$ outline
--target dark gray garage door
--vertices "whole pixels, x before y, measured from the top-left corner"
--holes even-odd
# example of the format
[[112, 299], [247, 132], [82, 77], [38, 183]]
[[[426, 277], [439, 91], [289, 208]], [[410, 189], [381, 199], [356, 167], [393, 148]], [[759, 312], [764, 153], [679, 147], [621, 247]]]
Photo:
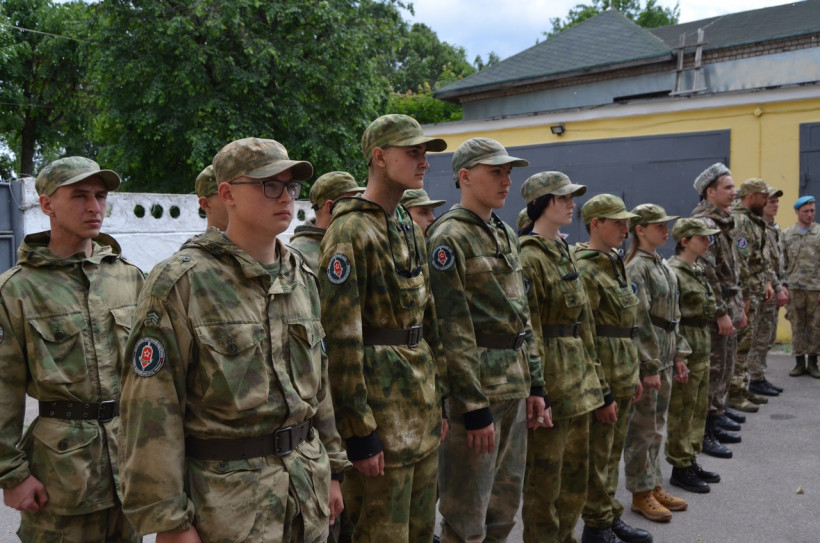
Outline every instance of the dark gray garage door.
[[16, 251], [22, 239], [22, 214], [17, 203], [21, 201], [21, 188], [20, 183], [0, 181], [0, 274], [16, 264]]
[[[699, 199], [693, 188], [694, 178], [708, 166], [719, 161], [729, 165], [730, 135], [729, 130], [634, 138], [624, 138], [526, 146], [507, 148], [511, 155], [527, 159], [530, 163], [530, 167], [513, 169], [513, 191], [500, 215], [508, 223], [514, 225], [516, 216], [525, 205], [520, 196], [520, 187], [526, 178], [539, 171], [556, 170], [566, 173], [575, 182], [589, 186], [588, 192], [577, 200], [578, 217], [565, 232], [570, 235], [569, 242], [587, 241], [588, 237], [580, 219], [580, 206], [595, 194], [607, 192], [621, 196], [629, 209], [645, 201], [663, 205], [669, 214], [688, 216]], [[426, 190], [433, 198], [447, 199], [448, 205], [459, 202], [459, 195], [452, 178], [451, 153], [430, 156], [430, 170], [425, 181]], [[668, 256], [673, 253], [674, 244], [671, 239], [661, 251]]]
[[[807, 195], [812, 195], [816, 197], [820, 197], [820, 123], [813, 123], [800, 125], [800, 177], [799, 192], [800, 196]], [[790, 208], [793, 202], [789, 202]]]

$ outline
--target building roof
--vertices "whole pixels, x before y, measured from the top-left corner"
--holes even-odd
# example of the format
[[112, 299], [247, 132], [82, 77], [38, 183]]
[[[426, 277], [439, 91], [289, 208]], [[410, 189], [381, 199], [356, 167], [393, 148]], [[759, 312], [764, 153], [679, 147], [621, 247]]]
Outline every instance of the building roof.
[[776, 39], [820, 32], [820, 0], [804, 0], [789, 4], [748, 11], [653, 29], [644, 29], [615, 10], [607, 10], [544, 41], [464, 79], [440, 89], [434, 93], [437, 98], [456, 101], [462, 96], [521, 86], [597, 72], [616, 70], [636, 65], [671, 61], [682, 33], [687, 33], [687, 45], [694, 46], [698, 28], [705, 29], [706, 50], [764, 42]]

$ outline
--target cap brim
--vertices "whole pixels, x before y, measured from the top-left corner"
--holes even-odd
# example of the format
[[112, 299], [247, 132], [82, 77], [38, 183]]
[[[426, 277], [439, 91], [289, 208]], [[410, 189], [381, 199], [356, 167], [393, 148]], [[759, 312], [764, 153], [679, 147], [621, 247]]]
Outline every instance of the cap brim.
[[663, 223], [678, 219], [681, 217], [679, 216], [668, 216], [668, 215], [663, 217], [649, 221], [646, 221], [642, 224], [648, 224]]
[[638, 215], [631, 213], [627, 211], [622, 211], [617, 213], [611, 214], [594, 215], [589, 219], [594, 218], [615, 220], [630, 219], [638, 217]]
[[504, 165], [509, 164], [514, 167], [525, 167], [529, 166], [529, 162], [527, 160], [507, 155], [497, 155], [485, 159], [481, 159], [474, 164], [497, 165]]
[[443, 200], [427, 200], [421, 202], [412, 204], [412, 205], [406, 207], [417, 207], [424, 206], [439, 207], [447, 203]]
[[92, 177], [97, 177], [102, 180], [107, 190], [110, 191], [116, 190], [121, 184], [121, 179], [114, 171], [110, 170], [97, 170], [99, 171], [87, 172], [69, 179], [67, 182], [61, 184], [60, 186], [65, 186], [75, 184]]
[[784, 194], [782, 190], [778, 189], [768, 193], [768, 197], [780, 197]]
[[446, 141], [440, 138], [434, 138], [423, 136], [411, 138], [406, 140], [402, 140], [396, 143], [392, 144], [392, 146], [406, 147], [424, 144], [427, 146], [427, 151], [438, 152], [446, 150], [447, 146]]
[[573, 196], [581, 196], [587, 192], [587, 186], [574, 184], [569, 184], [549, 193], [559, 196], [562, 196], [571, 194]]
[[281, 160], [266, 165], [246, 173], [242, 175], [252, 179], [263, 179], [271, 177], [288, 170], [291, 171], [294, 181], [305, 181], [311, 178], [313, 174], [313, 167], [309, 162], [303, 161]]

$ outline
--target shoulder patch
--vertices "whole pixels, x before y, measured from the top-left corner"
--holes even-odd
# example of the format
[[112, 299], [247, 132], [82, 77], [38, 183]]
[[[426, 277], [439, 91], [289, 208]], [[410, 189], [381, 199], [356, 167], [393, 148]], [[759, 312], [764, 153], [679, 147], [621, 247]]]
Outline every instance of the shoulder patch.
[[748, 243], [745, 237], [739, 237], [736, 242], [739, 249], [744, 249], [748, 247]]
[[164, 364], [166, 355], [164, 346], [161, 342], [153, 338], [143, 337], [136, 342], [132, 357], [132, 361], [135, 373], [141, 377], [151, 377], [160, 371]]
[[709, 235], [708, 237], [709, 241], [709, 245], [710, 247], [714, 245], [716, 240], [716, 239], [715, 235]]
[[342, 253], [336, 253], [331, 258], [327, 266], [327, 275], [330, 282], [337, 285], [345, 282], [348, 278], [351, 272], [352, 266], [350, 261], [347, 256]]
[[633, 294], [637, 295], [638, 293], [638, 286], [636, 282], [631, 282], [631, 287]]
[[160, 321], [160, 317], [155, 311], [151, 311], [145, 316], [144, 323], [146, 327], [157, 327]]
[[0, 343], [2, 343], [4, 338], [4, 329], [1, 325], [0, 327]]
[[453, 249], [446, 245], [439, 245], [431, 252], [431, 263], [433, 267], [441, 271], [449, 270], [453, 266], [455, 259]]
[[530, 291], [531, 284], [529, 280], [525, 275], [523, 279], [524, 282], [525, 292], [528, 294]]

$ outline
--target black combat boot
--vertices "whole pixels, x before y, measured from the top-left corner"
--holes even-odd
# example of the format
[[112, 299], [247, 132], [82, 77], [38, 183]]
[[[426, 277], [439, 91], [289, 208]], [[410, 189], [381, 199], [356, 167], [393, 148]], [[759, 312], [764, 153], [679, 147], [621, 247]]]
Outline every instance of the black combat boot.
[[702, 480], [708, 483], [719, 483], [721, 479], [719, 474], [715, 472], [706, 471], [694, 460], [691, 465], [691, 466], [697, 476]]
[[616, 518], [613, 522], [611, 529], [616, 536], [626, 543], [653, 543], [653, 536], [647, 531], [642, 529], [632, 527], [621, 520], [621, 518]]
[[593, 528], [585, 525], [582, 534], [581, 543], [623, 543], [623, 541], [616, 536], [610, 528], [601, 529], [597, 528]]
[[706, 493], [710, 492], [710, 488], [708, 484], [697, 476], [692, 467], [692, 465], [684, 468], [673, 467], [670, 479], [670, 484], [691, 492], [700, 493]]

